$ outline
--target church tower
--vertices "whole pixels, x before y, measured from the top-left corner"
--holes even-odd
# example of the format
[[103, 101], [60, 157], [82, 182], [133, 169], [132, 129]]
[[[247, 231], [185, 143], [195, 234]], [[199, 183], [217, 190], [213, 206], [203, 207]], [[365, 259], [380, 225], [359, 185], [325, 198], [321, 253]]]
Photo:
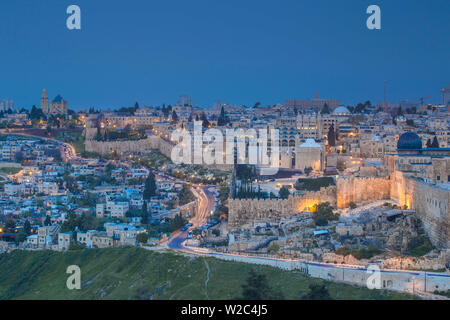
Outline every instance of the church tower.
[[47, 109], [49, 108], [48, 99], [47, 93], [45, 88], [44, 88], [42, 93], [41, 102], [41, 108], [44, 114], [48, 114], [49, 110]]

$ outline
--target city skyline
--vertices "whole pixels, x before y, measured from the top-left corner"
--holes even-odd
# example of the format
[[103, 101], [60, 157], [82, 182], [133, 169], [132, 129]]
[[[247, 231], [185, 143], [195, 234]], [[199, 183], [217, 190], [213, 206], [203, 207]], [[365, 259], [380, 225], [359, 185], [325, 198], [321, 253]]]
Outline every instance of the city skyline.
[[43, 87], [54, 95], [60, 94], [68, 99], [70, 108], [115, 108], [134, 105], [137, 100], [142, 105], [173, 104], [180, 95], [188, 94], [197, 106], [210, 107], [218, 101], [234, 105], [252, 105], [258, 101], [263, 105], [283, 104], [287, 99], [311, 99], [317, 91], [320, 98], [337, 99], [345, 106], [369, 100], [376, 104], [383, 101], [385, 79], [387, 83], [387, 100], [393, 102], [430, 96], [429, 103], [441, 103], [440, 89], [447, 86], [450, 66], [447, 56], [449, 45], [445, 38], [449, 30], [446, 15], [450, 5], [444, 1], [429, 3], [410, 1], [400, 4], [380, 3], [382, 15], [382, 30], [368, 30], [365, 24], [368, 1], [348, 3], [344, 6], [325, 0], [315, 4], [288, 1], [276, 7], [269, 2], [223, 3], [208, 3], [204, 2], [167, 4], [134, 1], [125, 5], [115, 2], [97, 1], [93, 3], [81, 0], [76, 3], [81, 7], [82, 29], [74, 31], [66, 28], [65, 24], [68, 1], [48, 1], [44, 3], [28, 3], [23, 11], [23, 3], [1, 3], [0, 8], [0, 38], [7, 44], [0, 54], [0, 61], [9, 62], [4, 65], [0, 96], [15, 101], [15, 106], [29, 108], [38, 104]]

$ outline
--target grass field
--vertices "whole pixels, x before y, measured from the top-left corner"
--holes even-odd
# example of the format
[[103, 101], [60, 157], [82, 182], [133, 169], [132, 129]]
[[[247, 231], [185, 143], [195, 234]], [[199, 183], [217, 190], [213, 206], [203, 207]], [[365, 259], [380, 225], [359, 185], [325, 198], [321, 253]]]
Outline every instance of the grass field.
[[[47, 251], [30, 252], [17, 250], [11, 253], [0, 255], [0, 299], [169, 299], [235, 299], [241, 295], [241, 286], [245, 281], [251, 268], [266, 275], [272, 287], [282, 292], [287, 299], [297, 299], [308, 290], [309, 283], [325, 283], [333, 299], [408, 299], [412, 296], [386, 291], [378, 291], [309, 278], [297, 272], [289, 272], [270, 267], [223, 261], [212, 258], [194, 258], [172, 253], [159, 253], [134, 247], [132, 248], [96, 249], [62, 253]], [[70, 290], [65, 287], [68, 276], [65, 271], [69, 265], [78, 265], [81, 269], [82, 290]], [[207, 263], [210, 269], [210, 275], [207, 284], [207, 267]]]
[[22, 168], [20, 167], [1, 167], [0, 169], [0, 173], [7, 174], [5, 175], [15, 174], [22, 170]]

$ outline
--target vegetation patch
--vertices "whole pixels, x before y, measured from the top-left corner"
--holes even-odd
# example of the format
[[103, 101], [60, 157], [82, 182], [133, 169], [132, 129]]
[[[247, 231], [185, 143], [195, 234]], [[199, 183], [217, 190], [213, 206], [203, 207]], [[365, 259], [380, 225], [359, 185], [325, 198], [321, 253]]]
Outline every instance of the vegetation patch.
[[[265, 298], [297, 300], [302, 298], [311, 299], [325, 292], [319, 287], [312, 290], [310, 285], [317, 284], [325, 287], [331, 299], [414, 299], [412, 296], [390, 291], [375, 290], [311, 278], [299, 272], [282, 270], [272, 267], [248, 264], [201, 257], [192, 258], [172, 253], [161, 253], [134, 247], [121, 248], [74, 250], [63, 253], [51, 251], [30, 251], [17, 250], [10, 253], [0, 255], [0, 299], [74, 300], [109, 299], [162, 299], [166, 300], [201, 299], [234, 299], [238, 297], [259, 298], [253, 294]], [[68, 276], [66, 272], [68, 265], [78, 265], [81, 270], [81, 290], [68, 290], [66, 286]], [[208, 270], [204, 267], [206, 258], [210, 269], [207, 296], [204, 288]]]

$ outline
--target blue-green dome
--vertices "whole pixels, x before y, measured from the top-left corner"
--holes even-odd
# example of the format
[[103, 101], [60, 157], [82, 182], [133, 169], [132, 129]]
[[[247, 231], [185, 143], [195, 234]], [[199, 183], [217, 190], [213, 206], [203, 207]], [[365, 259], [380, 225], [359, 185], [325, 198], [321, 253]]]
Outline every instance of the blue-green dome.
[[57, 103], [61, 103], [63, 100], [62, 96], [58, 94], [53, 101], [53, 102]]
[[422, 149], [422, 141], [421, 139], [416, 133], [412, 132], [407, 132], [403, 134], [402, 134], [399, 139], [397, 143], [397, 149], [400, 150], [413, 150]]

